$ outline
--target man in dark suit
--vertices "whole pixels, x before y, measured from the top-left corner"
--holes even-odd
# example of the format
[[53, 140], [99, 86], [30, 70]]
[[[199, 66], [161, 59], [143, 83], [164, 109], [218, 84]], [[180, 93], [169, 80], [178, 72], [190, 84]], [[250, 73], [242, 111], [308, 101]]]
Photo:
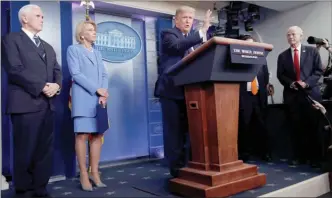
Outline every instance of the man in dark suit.
[[315, 100], [319, 102], [321, 101], [321, 96], [318, 84], [318, 81], [322, 75], [322, 65], [320, 56], [316, 48], [308, 46], [301, 45], [301, 41], [303, 36], [302, 28], [295, 26], [288, 28], [287, 39], [290, 47], [278, 56], [277, 69], [277, 76], [280, 82], [284, 87], [283, 94], [284, 104], [288, 106], [289, 123], [292, 127], [291, 138], [293, 149], [293, 156], [290, 162], [292, 164], [304, 163], [308, 160], [313, 167], [317, 166], [319, 150], [318, 131], [318, 113], [306, 99], [302, 93], [297, 88], [295, 82], [299, 82], [300, 86], [307, 90], [308, 94]]
[[14, 167], [13, 177], [16, 194], [20, 196], [28, 196], [32, 190], [34, 197], [43, 197], [48, 196], [46, 186], [52, 173], [53, 143], [53, 128], [54, 112], [55, 108], [53, 100], [55, 96], [59, 93], [62, 82], [62, 76], [60, 67], [57, 62], [55, 52], [49, 44], [39, 38], [36, 34], [42, 30], [43, 24], [43, 15], [42, 11], [38, 6], [30, 4], [21, 8], [19, 12], [19, 18], [22, 25], [22, 31], [10, 33], [4, 37], [2, 48], [4, 53], [2, 57], [5, 59], [5, 69], [8, 74], [8, 96], [7, 113], [11, 115], [11, 120], [13, 125]]
[[168, 161], [171, 175], [177, 177], [179, 168], [182, 168], [185, 164], [185, 148], [186, 134], [188, 131], [186, 111], [186, 106], [183, 87], [179, 87], [175, 86], [172, 77], [165, 73], [167, 69], [181, 60], [186, 55], [194, 50], [194, 46], [200, 44], [206, 40], [206, 35], [207, 31], [210, 26], [210, 20], [211, 12], [209, 9], [206, 13], [203, 26], [198, 32], [191, 31], [194, 18], [195, 11], [192, 7], [184, 6], [176, 10], [175, 19], [175, 28], [165, 30], [161, 34], [161, 38], [160, 53], [158, 69], [158, 78], [155, 89], [155, 96], [160, 98], [163, 120], [163, 131], [164, 149], [165, 157]]
[[[252, 82], [245, 82], [240, 84], [240, 101], [239, 124], [239, 153], [240, 159], [246, 161], [251, 154], [257, 154], [265, 160], [269, 161], [271, 160], [270, 149], [268, 143], [268, 132], [266, 127], [266, 123], [265, 116], [266, 118], [267, 99], [268, 95], [273, 94], [270, 89], [271, 85], [269, 83], [269, 72], [266, 64], [262, 66], [259, 72]], [[254, 42], [254, 38], [249, 35], [242, 35], [238, 38], [241, 40], [245, 40], [250, 42]], [[252, 149], [255, 149], [256, 152], [254, 153]]]

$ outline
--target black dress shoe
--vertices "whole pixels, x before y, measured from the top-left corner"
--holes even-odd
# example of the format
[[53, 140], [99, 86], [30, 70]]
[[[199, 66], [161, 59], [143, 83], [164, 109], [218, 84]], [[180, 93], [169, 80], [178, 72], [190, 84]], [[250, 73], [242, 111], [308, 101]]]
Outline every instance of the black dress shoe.
[[31, 198], [32, 196], [30, 191], [19, 190], [15, 190], [15, 193], [14, 198]]
[[44, 198], [52, 198], [52, 197], [49, 193], [41, 194], [37, 193], [33, 193], [33, 197]]
[[288, 165], [295, 166], [299, 165], [299, 161], [297, 160], [291, 160], [287, 163], [290, 164]]
[[179, 169], [175, 168], [171, 168], [170, 170], [170, 174], [175, 178], [177, 178], [179, 175]]
[[250, 155], [248, 154], [240, 154], [239, 156], [239, 160], [243, 160], [241, 161], [246, 162], [250, 160]]
[[34, 197], [37, 197], [50, 198], [51, 196], [47, 191], [46, 189], [42, 189], [40, 190], [35, 190], [33, 194]]
[[267, 162], [272, 162], [272, 158], [271, 155], [267, 154], [267, 155], [262, 156], [262, 160], [263, 160]]
[[310, 167], [313, 168], [321, 168], [321, 164], [316, 162], [309, 162]]

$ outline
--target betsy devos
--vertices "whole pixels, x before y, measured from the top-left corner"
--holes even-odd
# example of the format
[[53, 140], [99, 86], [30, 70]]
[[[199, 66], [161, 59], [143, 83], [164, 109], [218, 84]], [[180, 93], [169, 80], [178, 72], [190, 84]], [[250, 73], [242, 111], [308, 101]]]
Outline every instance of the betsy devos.
[[[102, 60], [101, 54], [92, 47], [96, 39], [96, 25], [92, 20], [80, 22], [76, 28], [76, 39], [78, 43], [70, 46], [67, 51], [67, 59], [69, 71], [73, 79], [72, 92], [72, 115], [74, 122], [74, 131], [76, 135], [75, 142], [75, 148], [80, 170], [80, 180], [83, 191], [92, 191], [92, 185], [89, 180], [89, 179], [98, 187], [107, 187], [101, 181], [98, 168], [100, 157], [102, 141], [102, 135], [103, 131], [98, 131], [97, 128], [96, 109], [98, 104], [106, 106], [106, 103], [108, 95], [108, 76]], [[86, 163], [86, 142], [91, 134], [89, 159], [91, 167], [91, 175], [88, 174]]]

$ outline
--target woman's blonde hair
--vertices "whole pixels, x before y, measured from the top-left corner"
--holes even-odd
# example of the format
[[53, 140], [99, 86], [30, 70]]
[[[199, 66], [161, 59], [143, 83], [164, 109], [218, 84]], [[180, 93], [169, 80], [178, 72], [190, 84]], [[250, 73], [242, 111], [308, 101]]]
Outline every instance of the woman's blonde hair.
[[81, 21], [81, 22], [77, 24], [76, 29], [75, 36], [76, 40], [78, 43], [82, 43], [83, 41], [82, 35], [85, 25], [90, 24], [94, 27], [95, 31], [97, 30], [97, 26], [96, 26], [95, 22], [90, 19], [89, 20]]

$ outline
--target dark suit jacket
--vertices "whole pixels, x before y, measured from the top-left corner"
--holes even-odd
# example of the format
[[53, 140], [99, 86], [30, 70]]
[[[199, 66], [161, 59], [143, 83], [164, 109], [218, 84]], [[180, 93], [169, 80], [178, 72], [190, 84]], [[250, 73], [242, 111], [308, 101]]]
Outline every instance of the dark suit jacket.
[[155, 85], [155, 97], [162, 97], [170, 99], [177, 99], [179, 100], [184, 99], [184, 92], [182, 87], [175, 86], [173, 80], [172, 76], [166, 75], [165, 72], [168, 68], [180, 61], [184, 56], [187, 50], [196, 45], [201, 43], [202, 41], [198, 32], [191, 32], [186, 38], [182, 33], [177, 27], [170, 29], [161, 32], [160, 50], [160, 54], [158, 64], [158, 79]]
[[[320, 101], [321, 99], [320, 88], [319, 90], [318, 82], [323, 73], [322, 68], [321, 58], [319, 53], [315, 47], [301, 45], [300, 66], [300, 70], [301, 72], [300, 79], [310, 86], [307, 89], [309, 95], [315, 100]], [[291, 88], [290, 89], [290, 85], [296, 80], [296, 76], [295, 69], [291, 52], [291, 47], [283, 52], [278, 56], [277, 69], [277, 77], [282, 85], [284, 86], [283, 96], [285, 104], [290, 104], [295, 102], [297, 94], [302, 94]]]
[[[259, 86], [259, 90], [260, 104], [259, 102], [260, 108], [264, 110], [267, 106], [268, 100], [267, 102], [268, 93], [266, 88], [268, 83], [269, 83], [269, 74], [267, 65], [262, 65], [262, 67], [258, 73], [257, 78]], [[240, 84], [240, 110], [243, 111], [244, 115], [245, 118], [249, 118], [252, 112], [252, 95], [247, 90], [247, 82], [244, 82]]]
[[43, 60], [42, 55], [38, 51], [36, 46], [32, 40], [22, 31], [20, 32], [10, 33], [4, 37], [2, 44], [2, 55], [5, 69], [8, 75], [8, 96], [7, 113], [23, 113], [36, 112], [50, 107], [53, 111], [54, 109], [53, 98], [49, 99], [42, 92], [43, 89], [47, 82], [56, 83], [61, 87], [62, 83], [62, 76], [60, 67], [57, 62], [55, 52], [49, 44], [42, 40], [40, 44], [44, 47], [46, 55], [46, 61]]

